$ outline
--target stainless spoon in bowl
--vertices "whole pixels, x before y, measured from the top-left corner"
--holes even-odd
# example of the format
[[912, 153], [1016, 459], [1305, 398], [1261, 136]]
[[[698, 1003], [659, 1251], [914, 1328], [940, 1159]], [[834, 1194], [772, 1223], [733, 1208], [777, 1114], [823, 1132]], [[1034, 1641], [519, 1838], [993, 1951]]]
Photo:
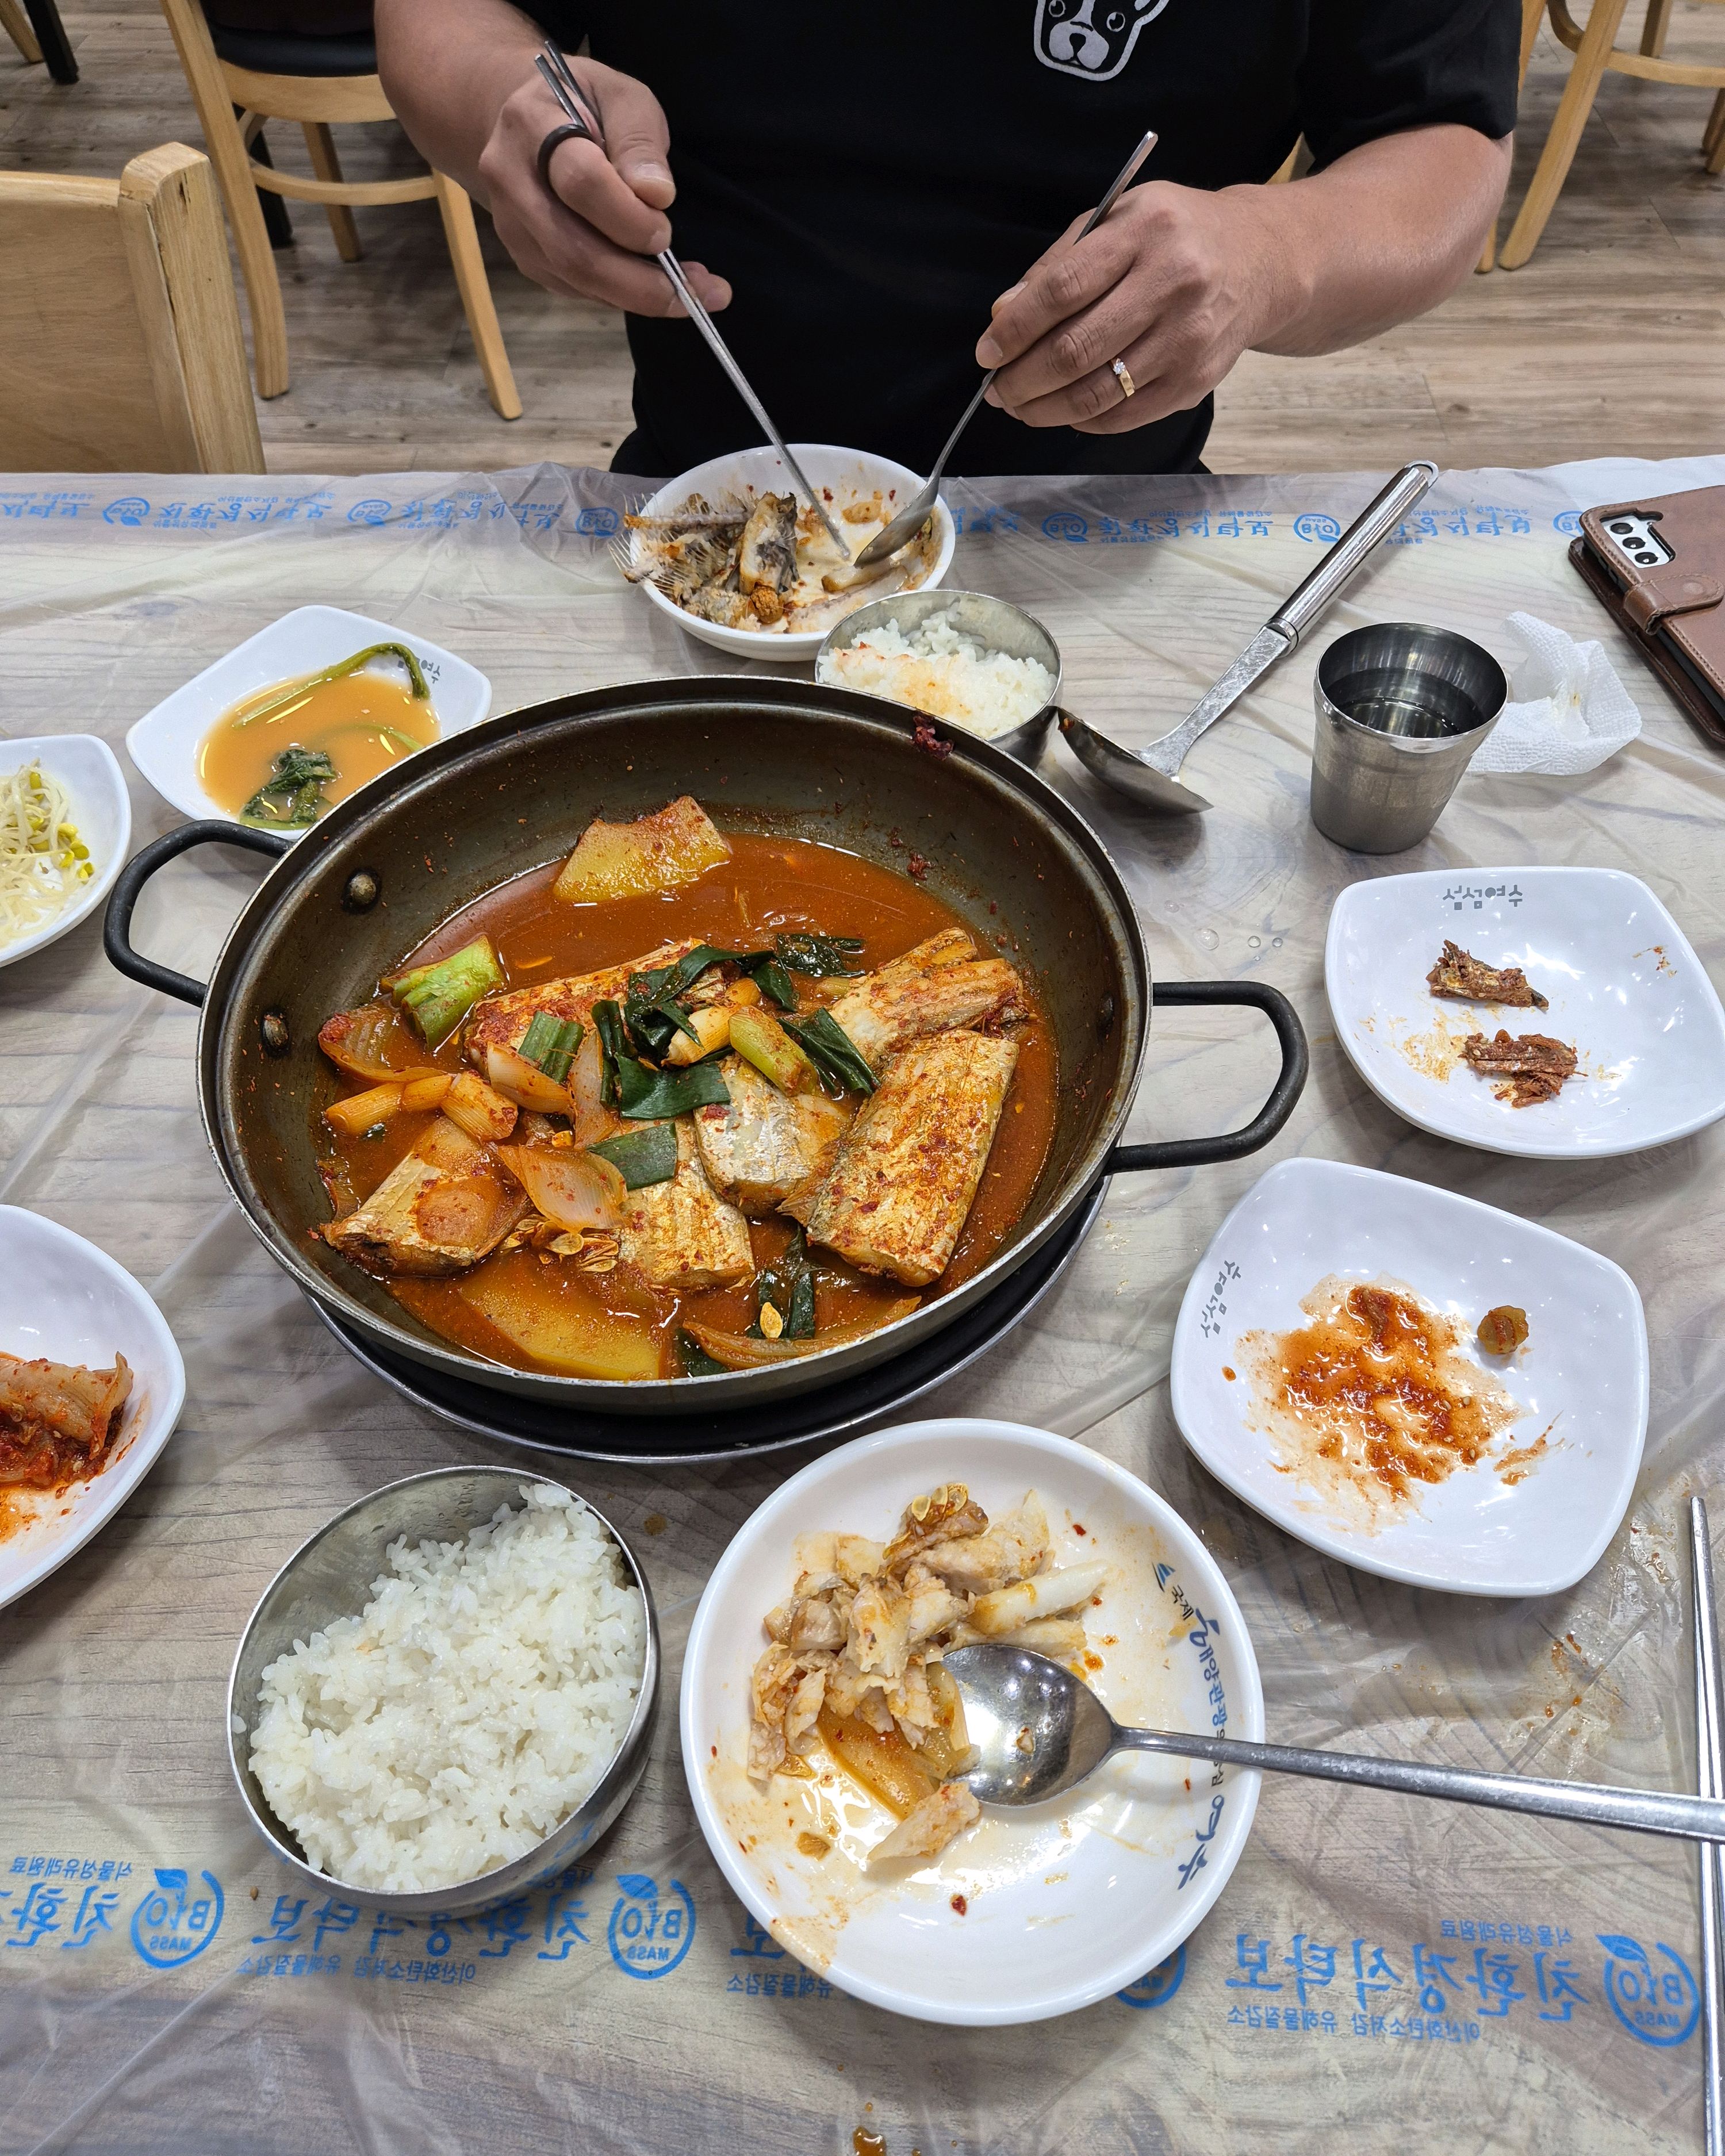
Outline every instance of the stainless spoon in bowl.
[[[909, 504], [857, 554], [853, 567], [860, 569], [881, 562], [911, 542], [934, 509], [947, 463], [999, 370], [996, 368], [986, 373], [937, 459], [927, 482]], [[1143, 136], [1073, 244], [1091, 235], [1103, 221], [1118, 198], [1134, 178], [1159, 139], [1153, 130]]]
[[1111, 788], [1160, 814], [1183, 814], [1203, 812], [1212, 805], [1206, 798], [1179, 782], [1178, 773], [1189, 749], [1259, 679], [1298, 644], [1304, 634], [1354, 578], [1376, 548], [1424, 495], [1438, 475], [1435, 465], [1419, 460], [1399, 471], [1334, 544], [1178, 727], [1139, 753], [1123, 748], [1067, 711], [1058, 714], [1062, 737], [1082, 764]]
[[1014, 1806], [1038, 1804], [1064, 1795], [1117, 1751], [1133, 1750], [1353, 1784], [1604, 1826], [1725, 1843], [1725, 1799], [1693, 1795], [1613, 1788], [1383, 1759], [1365, 1755], [1255, 1743], [1191, 1732], [1129, 1728], [1116, 1723], [1092, 1691], [1059, 1663], [1026, 1650], [989, 1643], [957, 1649], [943, 1656], [943, 1666], [957, 1685], [978, 1763], [959, 1777], [982, 1803]]

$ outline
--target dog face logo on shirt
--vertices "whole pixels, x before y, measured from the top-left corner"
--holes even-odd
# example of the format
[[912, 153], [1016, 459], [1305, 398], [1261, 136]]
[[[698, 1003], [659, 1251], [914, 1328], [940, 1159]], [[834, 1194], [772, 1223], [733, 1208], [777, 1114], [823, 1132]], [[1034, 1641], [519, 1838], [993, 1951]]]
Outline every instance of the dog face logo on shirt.
[[1168, 0], [1038, 0], [1034, 35], [1036, 58], [1050, 69], [1087, 80], [1105, 81], [1117, 76], [1127, 64], [1141, 29], [1164, 10]]

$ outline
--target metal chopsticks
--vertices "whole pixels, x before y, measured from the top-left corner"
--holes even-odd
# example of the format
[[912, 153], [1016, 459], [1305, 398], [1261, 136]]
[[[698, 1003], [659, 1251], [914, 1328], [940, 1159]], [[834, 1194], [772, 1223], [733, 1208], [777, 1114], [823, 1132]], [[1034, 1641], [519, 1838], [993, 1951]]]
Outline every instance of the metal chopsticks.
[[[793, 455], [719, 332], [706, 307], [690, 286], [676, 255], [666, 249], [655, 258], [718, 362], [779, 454], [799, 490], [814, 510], [847, 564], [851, 561], [851, 547]], [[567, 118], [603, 150], [603, 135], [596, 116], [591, 110], [562, 54], [549, 39], [536, 59], [536, 66]]]
[[[1694, 1651], [1697, 1726], [1697, 1794], [1717, 1797], [1725, 1784], [1725, 1701], [1721, 1697], [1713, 1576], [1707, 1516], [1703, 1499], [1693, 1495], [1690, 1508], [1694, 1611]], [[1722, 2064], [1722, 2012], [1720, 1922], [1725, 1907], [1725, 1871], [1718, 1844], [1702, 1842], [1699, 1846], [1702, 1982], [1702, 2019], [1706, 2156], [1725, 2156], [1725, 2064]]]

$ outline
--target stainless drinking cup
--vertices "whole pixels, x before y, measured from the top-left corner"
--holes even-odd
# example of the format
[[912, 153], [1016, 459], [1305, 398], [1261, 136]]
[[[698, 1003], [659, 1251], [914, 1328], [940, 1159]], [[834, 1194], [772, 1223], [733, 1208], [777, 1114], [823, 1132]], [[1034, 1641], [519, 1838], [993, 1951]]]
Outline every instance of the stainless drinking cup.
[[1313, 682], [1317, 717], [1311, 795], [1312, 820], [1326, 836], [1351, 851], [1394, 854], [1414, 845], [1429, 834], [1473, 756], [1493, 729], [1507, 699], [1507, 682], [1499, 664], [1483, 649], [1454, 632], [1412, 624], [1379, 624], [1351, 632], [1332, 643], [1319, 661]]

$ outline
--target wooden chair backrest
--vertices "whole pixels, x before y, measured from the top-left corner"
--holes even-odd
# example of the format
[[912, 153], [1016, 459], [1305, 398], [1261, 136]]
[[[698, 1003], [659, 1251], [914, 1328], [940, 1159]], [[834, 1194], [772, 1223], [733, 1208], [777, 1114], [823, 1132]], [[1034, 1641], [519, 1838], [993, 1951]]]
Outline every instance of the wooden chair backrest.
[[208, 158], [177, 142], [138, 156], [116, 181], [80, 177], [0, 172], [0, 470], [261, 472], [264, 468], [221, 216]]

